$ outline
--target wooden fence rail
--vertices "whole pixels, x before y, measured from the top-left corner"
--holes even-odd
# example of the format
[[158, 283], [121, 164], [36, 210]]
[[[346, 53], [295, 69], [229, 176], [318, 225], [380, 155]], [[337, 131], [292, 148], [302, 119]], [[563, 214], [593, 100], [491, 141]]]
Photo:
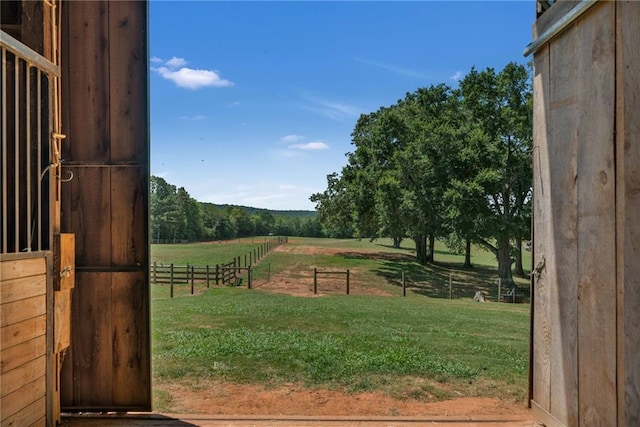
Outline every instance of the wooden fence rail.
[[346, 294], [349, 295], [350, 293], [350, 273], [348, 269], [345, 271], [318, 271], [317, 268], [314, 268], [314, 276], [313, 280], [314, 286], [314, 294], [317, 294], [317, 290], [318, 276], [321, 275], [345, 275], [346, 281]]
[[193, 296], [195, 283], [205, 283], [208, 289], [212, 283], [216, 285], [238, 285], [242, 280], [241, 276], [246, 273], [247, 279], [247, 288], [252, 289], [252, 267], [273, 250], [280, 245], [288, 242], [288, 237], [278, 237], [269, 239], [255, 248], [248, 254], [244, 254], [244, 267], [242, 264], [243, 256], [238, 256], [228, 263], [202, 266], [187, 265], [161, 264], [154, 262], [151, 267], [150, 276], [151, 282], [155, 284], [170, 284], [170, 295], [173, 299], [174, 285], [181, 284], [191, 284], [191, 292]]

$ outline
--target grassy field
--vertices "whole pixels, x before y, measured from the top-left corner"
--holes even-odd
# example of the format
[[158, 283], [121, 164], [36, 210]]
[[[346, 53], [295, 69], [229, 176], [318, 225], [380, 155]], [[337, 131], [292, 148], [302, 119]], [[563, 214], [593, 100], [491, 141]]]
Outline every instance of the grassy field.
[[[453, 273], [461, 280], [479, 281], [496, 274], [492, 254], [477, 252], [473, 256], [474, 269], [463, 270], [461, 256], [446, 253], [443, 247], [437, 247], [436, 266], [421, 266], [413, 261], [410, 247], [394, 249], [386, 242], [319, 239], [291, 239], [285, 247], [268, 255], [262, 262], [270, 264], [274, 274], [311, 268], [335, 269], [350, 268], [358, 273], [355, 283], [387, 290], [389, 295], [401, 295], [395, 273], [401, 270], [426, 280], [423, 287], [414, 287], [406, 298], [370, 295], [326, 295], [320, 298], [305, 298], [243, 288], [210, 288], [196, 296], [168, 299], [160, 286], [152, 286], [154, 380], [161, 383], [206, 377], [212, 380], [275, 386], [287, 383], [299, 383], [309, 387], [333, 388], [350, 391], [379, 390], [398, 398], [439, 399], [462, 395], [492, 396], [525, 401], [527, 390], [529, 306], [497, 303], [478, 304], [467, 298], [453, 299], [429, 298], [428, 280]], [[250, 243], [152, 246], [152, 260], [197, 264], [196, 259], [227, 259], [253, 249], [259, 240]], [[222, 254], [214, 254], [216, 247]]]

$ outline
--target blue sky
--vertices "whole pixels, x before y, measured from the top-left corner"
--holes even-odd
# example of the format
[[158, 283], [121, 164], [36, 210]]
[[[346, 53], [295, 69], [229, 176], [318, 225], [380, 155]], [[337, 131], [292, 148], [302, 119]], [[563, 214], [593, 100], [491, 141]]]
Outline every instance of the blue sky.
[[308, 196], [326, 189], [326, 175], [339, 171], [346, 163], [345, 153], [353, 150], [350, 135], [359, 116], [389, 105], [418, 88], [441, 83], [453, 85], [474, 66], [479, 69], [490, 67], [500, 70], [511, 61], [527, 63], [521, 52], [531, 40], [531, 27], [535, 17], [535, 1], [324, 2], [230, 2], [150, 1], [151, 173], [185, 189], [197, 200], [221, 204], [237, 204], [269, 209], [315, 209]]

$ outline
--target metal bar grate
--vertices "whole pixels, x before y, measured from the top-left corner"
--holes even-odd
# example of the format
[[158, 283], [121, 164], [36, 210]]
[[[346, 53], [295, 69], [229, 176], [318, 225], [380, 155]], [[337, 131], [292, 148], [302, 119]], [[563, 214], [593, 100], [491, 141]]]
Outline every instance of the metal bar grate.
[[51, 116], [52, 81], [59, 76], [58, 67], [4, 32], [0, 32], [0, 45], [2, 64], [0, 72], [2, 134], [0, 156], [0, 200], [0, 253], [12, 253], [50, 250], [50, 219], [51, 205], [49, 188], [52, 181], [52, 167], [51, 142], [54, 138]]

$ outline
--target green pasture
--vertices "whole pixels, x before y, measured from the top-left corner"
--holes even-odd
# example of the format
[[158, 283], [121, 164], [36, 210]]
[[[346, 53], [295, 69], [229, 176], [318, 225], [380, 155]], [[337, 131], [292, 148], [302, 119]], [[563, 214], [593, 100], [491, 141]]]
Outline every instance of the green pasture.
[[[529, 306], [521, 304], [475, 303], [469, 298], [429, 298], [428, 279], [454, 274], [461, 280], [471, 280], [470, 288], [495, 273], [495, 262], [478, 250], [473, 256], [474, 269], [462, 269], [462, 256], [445, 253], [444, 247], [436, 247], [436, 266], [421, 266], [413, 261], [411, 247], [393, 248], [386, 241], [369, 241], [289, 238], [287, 251], [274, 251], [261, 261], [270, 264], [272, 272], [294, 271], [298, 268], [351, 269], [359, 272], [356, 283], [388, 290], [391, 296], [355, 295], [325, 295], [315, 298], [297, 297], [241, 287], [201, 287], [194, 297], [182, 292], [178, 298], [168, 299], [161, 285], [152, 286], [154, 380], [158, 385], [177, 381], [197, 384], [198, 379], [258, 384], [268, 387], [293, 382], [314, 388], [334, 388], [351, 392], [378, 390], [398, 398], [433, 400], [463, 395], [492, 396], [524, 402], [527, 394]], [[167, 262], [197, 262], [183, 257], [191, 251], [226, 260], [254, 248], [255, 241], [233, 244], [176, 245], [178, 255], [170, 255], [170, 245], [153, 245], [152, 256]], [[404, 299], [394, 274], [401, 270], [425, 279], [421, 289], [416, 282]], [[306, 249], [316, 246], [332, 247], [333, 255], [322, 255]], [[170, 400], [165, 397], [160, 404], [162, 410], [170, 410]], [[223, 252], [236, 245], [236, 252]]]

